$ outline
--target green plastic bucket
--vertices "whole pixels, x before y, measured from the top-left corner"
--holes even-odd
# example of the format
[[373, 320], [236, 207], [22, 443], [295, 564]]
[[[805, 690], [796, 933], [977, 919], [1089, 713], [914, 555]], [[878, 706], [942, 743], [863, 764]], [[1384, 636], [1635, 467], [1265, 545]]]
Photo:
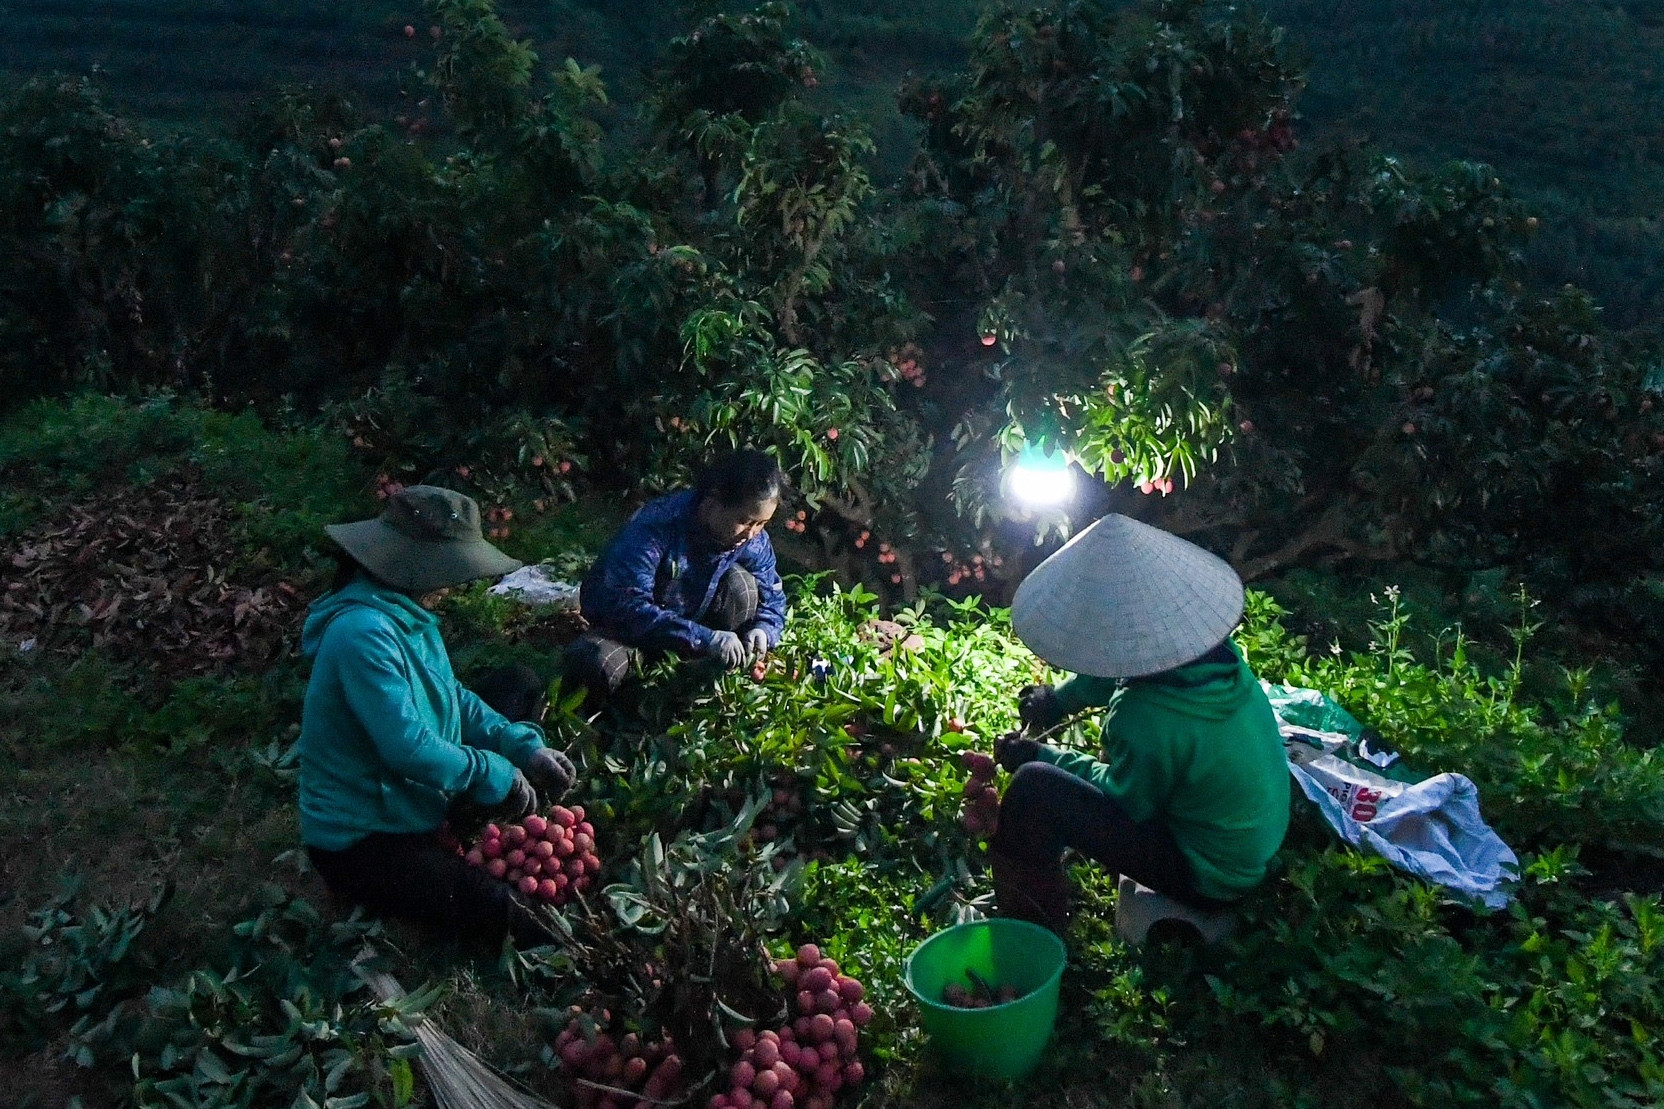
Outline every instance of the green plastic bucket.
[[[951, 927], [927, 939], [908, 957], [904, 981], [920, 1006], [922, 1026], [935, 1053], [954, 1069], [990, 1078], [1015, 1081], [1029, 1073], [1039, 1063], [1053, 1031], [1066, 952], [1060, 939], [1046, 928], [1015, 919], [989, 919]], [[972, 989], [971, 970], [993, 987], [1012, 986], [1019, 992], [1016, 1000], [979, 1009], [961, 1009], [942, 1002], [944, 988], [953, 984]]]

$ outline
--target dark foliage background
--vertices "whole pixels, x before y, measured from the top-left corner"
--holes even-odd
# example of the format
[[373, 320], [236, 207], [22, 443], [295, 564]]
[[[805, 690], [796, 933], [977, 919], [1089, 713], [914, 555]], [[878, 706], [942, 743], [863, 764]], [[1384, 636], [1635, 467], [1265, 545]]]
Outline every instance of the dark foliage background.
[[[335, 426], [389, 483], [468, 468], [565, 496], [548, 462], [587, 462], [588, 480], [606, 487], [666, 486], [724, 441], [769, 445], [797, 480], [808, 560], [906, 596], [932, 580], [958, 592], [1006, 589], [1059, 521], [1013, 511], [999, 494], [1000, 469], [1026, 441], [1061, 445], [1095, 483], [1075, 511], [1130, 510], [1226, 551], [1251, 580], [1297, 569], [1417, 565], [1453, 613], [1481, 623], [1517, 583], [1549, 602], [1571, 636], [1634, 665], [1638, 691], [1650, 686], [1657, 641], [1661, 360], [1646, 315], [1651, 242], [1626, 215], [1651, 204], [1648, 131], [1621, 119], [1651, 103], [1655, 22], [1621, 5], [1273, 5], [1274, 17], [1197, 0], [970, 9], [941, 0], [894, 12], [883, 5], [617, 8], [438, 0], [415, 7], [132, 4], [14, 6], [0, 66], [93, 72], [17, 83], [0, 106], [0, 377], [8, 405], [63, 391], [172, 389]], [[1598, 246], [1626, 226], [1637, 234], [1622, 251]]]

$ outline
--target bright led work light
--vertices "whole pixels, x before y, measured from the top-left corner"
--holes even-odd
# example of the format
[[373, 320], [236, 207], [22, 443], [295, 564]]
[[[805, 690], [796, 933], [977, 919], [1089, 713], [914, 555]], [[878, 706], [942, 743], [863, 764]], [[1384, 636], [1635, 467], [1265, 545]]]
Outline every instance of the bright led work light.
[[1075, 490], [1075, 479], [1066, 454], [1060, 450], [1045, 450], [1032, 444], [1024, 447], [1006, 476], [1006, 492], [1008, 497], [1028, 508], [1056, 508], [1065, 504], [1073, 497]]

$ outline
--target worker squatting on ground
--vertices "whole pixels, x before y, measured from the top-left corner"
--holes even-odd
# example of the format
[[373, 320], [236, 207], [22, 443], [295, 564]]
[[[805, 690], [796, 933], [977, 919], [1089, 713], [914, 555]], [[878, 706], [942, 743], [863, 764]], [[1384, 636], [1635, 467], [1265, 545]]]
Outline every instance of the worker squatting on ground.
[[[1119, 515], [1108, 516], [1084, 531], [1030, 573], [1016, 592], [1011, 615], [1015, 632], [1041, 659], [1078, 675], [1058, 687], [1034, 686], [1021, 691], [1019, 708], [1025, 731], [1000, 738], [995, 757], [1014, 775], [1002, 799], [990, 858], [1000, 911], [1062, 930], [1069, 917], [1070, 889], [1062, 864], [1065, 847], [1196, 909], [1218, 911], [1260, 883], [1286, 832], [1290, 808], [1289, 774], [1276, 720], [1258, 682], [1228, 637], [1242, 617], [1244, 593], [1240, 579], [1225, 562], [1178, 537]], [[1051, 746], [1034, 738], [1077, 712], [1103, 705], [1101, 756]]]
[[460, 806], [474, 819], [516, 820], [573, 786], [577, 773], [567, 756], [546, 746], [538, 724], [510, 721], [457, 682], [434, 615], [419, 600], [433, 591], [510, 571], [521, 565], [483, 540], [476, 502], [451, 490], [415, 485], [391, 496], [380, 518], [326, 528], [345, 554], [335, 588], [313, 604], [303, 630], [302, 650], [313, 659], [299, 743], [301, 833], [314, 866], [336, 897], [380, 915], [409, 919], [441, 937], [494, 944], [510, 932], [520, 944], [546, 942], [550, 936], [516, 894], [439, 842], [439, 829]]
[[777, 509], [785, 487], [784, 475], [768, 454], [743, 449], [718, 459], [701, 473], [694, 487], [655, 500], [645, 505], [613, 539], [583, 581], [580, 592], [581, 612], [591, 628], [567, 648], [562, 672], [567, 685], [587, 687], [595, 704], [617, 690], [643, 658], [671, 655], [708, 658], [729, 669], [761, 657], [778, 644], [785, 625], [786, 603], [773, 548], [765, 528]]

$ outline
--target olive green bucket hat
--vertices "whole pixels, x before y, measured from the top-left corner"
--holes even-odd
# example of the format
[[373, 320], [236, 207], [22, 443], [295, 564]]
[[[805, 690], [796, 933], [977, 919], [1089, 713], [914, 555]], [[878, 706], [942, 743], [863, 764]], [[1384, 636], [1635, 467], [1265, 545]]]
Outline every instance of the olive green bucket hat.
[[374, 576], [398, 590], [426, 592], [482, 578], [500, 576], [522, 567], [521, 562], [508, 556], [483, 538], [477, 502], [461, 493], [433, 486], [415, 485], [389, 496], [384, 512], [376, 519], [325, 526], [326, 533]]

